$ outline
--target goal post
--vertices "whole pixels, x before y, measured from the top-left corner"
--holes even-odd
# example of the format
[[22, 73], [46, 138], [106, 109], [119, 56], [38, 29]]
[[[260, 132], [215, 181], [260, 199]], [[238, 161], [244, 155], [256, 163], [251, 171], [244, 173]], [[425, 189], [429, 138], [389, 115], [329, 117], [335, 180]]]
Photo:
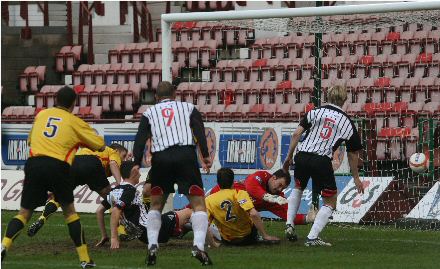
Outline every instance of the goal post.
[[424, 2], [409, 2], [387, 3], [376, 4], [354, 5], [316, 7], [294, 8], [254, 10], [234, 11], [204, 12], [161, 14], [162, 44], [162, 81], [172, 81], [171, 69], [172, 63], [171, 28], [172, 22], [203, 21], [241, 20], [252, 19], [259, 19], [282, 18], [325, 16], [343, 15], [366, 14], [386, 13], [391, 12], [418, 11], [436, 9], [440, 9], [440, 1], [428, 1]]

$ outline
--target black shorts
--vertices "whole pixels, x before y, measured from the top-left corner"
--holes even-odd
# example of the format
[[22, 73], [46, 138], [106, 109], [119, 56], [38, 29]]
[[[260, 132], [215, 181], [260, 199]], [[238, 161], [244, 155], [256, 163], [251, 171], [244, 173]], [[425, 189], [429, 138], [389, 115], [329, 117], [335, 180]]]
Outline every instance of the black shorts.
[[226, 240], [222, 238], [222, 242], [226, 244], [227, 245], [242, 246], [256, 244], [258, 241], [258, 232], [255, 226], [252, 226], [251, 233], [248, 235], [242, 238], [235, 240]]
[[25, 176], [21, 201], [21, 207], [27, 209], [32, 210], [45, 204], [48, 197], [47, 192], [49, 191], [53, 193], [56, 200], [62, 205], [67, 205], [74, 202], [73, 191], [73, 181], [70, 175], [70, 165], [67, 163], [51, 157], [43, 156], [39, 156], [37, 157], [31, 157], [27, 160], [24, 168]]
[[152, 159], [151, 180], [152, 188], [156, 187], [160, 187], [165, 194], [170, 193], [174, 193], [174, 184], [177, 183], [179, 194], [189, 195], [191, 187], [196, 186], [203, 191], [203, 184], [200, 172], [196, 151], [194, 146], [174, 146], [160, 152], [153, 153]]
[[103, 166], [101, 162], [97, 156], [91, 155], [79, 155], [75, 157], [72, 165], [71, 170], [72, 177], [74, 180], [75, 187], [81, 185], [87, 184], [92, 191], [98, 192], [110, 185], [108, 180]]
[[[161, 243], [165, 243], [169, 241], [170, 237], [172, 237], [175, 233], [176, 228], [177, 230], [178, 220], [177, 213], [173, 211], [169, 211], [169, 212], [162, 214], [161, 218], [162, 224], [161, 222], [161, 227], [159, 233], [158, 242]], [[147, 232], [146, 228], [145, 228], [139, 240], [145, 243], [146, 244], [148, 244], [148, 239]]]
[[304, 152], [298, 152], [294, 158], [295, 164], [294, 174], [296, 182], [300, 184], [301, 189], [304, 190], [307, 186], [309, 178], [312, 178], [313, 187], [313, 191], [320, 193], [324, 197], [330, 197], [337, 194], [337, 188], [333, 169], [331, 159], [325, 156], [321, 156], [316, 154]]

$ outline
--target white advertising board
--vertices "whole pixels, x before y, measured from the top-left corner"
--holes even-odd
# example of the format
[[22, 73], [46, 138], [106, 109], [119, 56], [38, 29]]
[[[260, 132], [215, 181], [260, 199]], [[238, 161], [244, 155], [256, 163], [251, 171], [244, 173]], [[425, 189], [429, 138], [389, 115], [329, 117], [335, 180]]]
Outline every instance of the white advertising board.
[[357, 223], [361, 220], [374, 204], [380, 196], [387, 188], [394, 178], [391, 177], [361, 177], [364, 187], [364, 194], [358, 194], [353, 178], [350, 181], [338, 195], [337, 203], [337, 207], [333, 215], [332, 222], [347, 222]]
[[428, 192], [411, 211], [406, 217], [408, 218], [427, 219], [433, 219], [440, 220], [440, 182], [436, 182], [432, 188]]

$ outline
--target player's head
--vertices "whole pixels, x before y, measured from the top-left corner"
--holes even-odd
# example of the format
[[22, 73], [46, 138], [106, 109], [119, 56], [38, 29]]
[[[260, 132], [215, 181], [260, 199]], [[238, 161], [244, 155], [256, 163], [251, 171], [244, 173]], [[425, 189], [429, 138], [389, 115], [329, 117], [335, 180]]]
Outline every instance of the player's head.
[[220, 188], [223, 189], [228, 189], [232, 188], [234, 180], [234, 173], [232, 169], [228, 168], [220, 168], [217, 172], [217, 182]]
[[291, 181], [290, 174], [285, 172], [284, 171], [284, 170], [280, 169], [275, 172], [269, 180], [268, 183], [268, 192], [271, 194], [277, 195], [282, 192], [282, 190], [289, 186]]
[[140, 174], [133, 174], [132, 176], [132, 170], [135, 165], [136, 164], [132, 161], [123, 161], [120, 168], [121, 172], [121, 176], [124, 180], [125, 181], [135, 184], [139, 183]]
[[340, 107], [342, 107], [347, 99], [347, 91], [345, 87], [341, 86], [334, 86], [330, 88], [327, 93], [328, 102], [332, 104], [334, 104]]
[[58, 91], [56, 95], [56, 103], [58, 107], [62, 107], [72, 112], [76, 101], [77, 96], [74, 90], [68, 86], [64, 86], [59, 90]]
[[125, 160], [127, 155], [128, 151], [125, 147], [117, 143], [112, 143], [109, 147], [117, 151], [119, 154], [122, 161]]
[[156, 92], [156, 96], [157, 100], [170, 99], [174, 99], [175, 97], [175, 89], [173, 85], [169, 82], [167, 81], [163, 81], [159, 83]]

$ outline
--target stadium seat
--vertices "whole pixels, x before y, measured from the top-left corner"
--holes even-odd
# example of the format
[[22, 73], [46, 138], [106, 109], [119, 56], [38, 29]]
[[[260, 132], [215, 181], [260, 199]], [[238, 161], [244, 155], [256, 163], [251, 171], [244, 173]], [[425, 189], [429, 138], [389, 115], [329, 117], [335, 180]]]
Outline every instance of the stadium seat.
[[102, 114], [102, 107], [98, 106], [94, 106], [96, 107], [91, 107], [90, 113], [89, 113], [88, 117], [92, 119], [100, 119]]
[[7, 107], [3, 110], [2, 115], [2, 119], [9, 119], [15, 117], [14, 112], [15, 107], [14, 106], [11, 106]]
[[138, 111], [134, 114], [134, 118], [141, 118], [143, 114], [150, 106], [151, 105], [141, 105], [138, 109]]

